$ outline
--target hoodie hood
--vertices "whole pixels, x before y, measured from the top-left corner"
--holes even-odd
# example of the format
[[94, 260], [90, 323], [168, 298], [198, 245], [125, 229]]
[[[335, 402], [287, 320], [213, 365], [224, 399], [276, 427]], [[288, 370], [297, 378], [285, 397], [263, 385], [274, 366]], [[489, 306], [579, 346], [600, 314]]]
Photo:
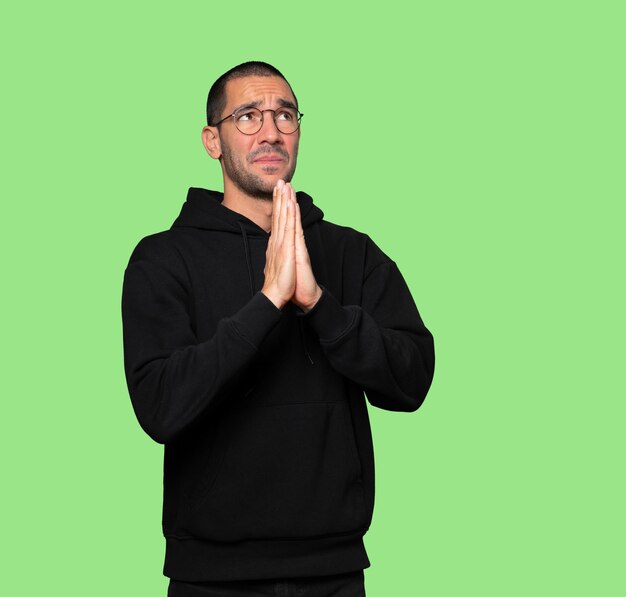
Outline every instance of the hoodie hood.
[[[240, 234], [244, 233], [248, 236], [260, 236], [267, 237], [268, 233], [245, 216], [226, 207], [222, 203], [224, 193], [205, 189], [192, 187], [188, 191], [187, 197], [179, 215], [173, 224], [171, 228], [194, 228]], [[301, 191], [297, 191], [296, 196], [300, 208], [303, 230], [322, 219], [324, 214], [321, 209], [314, 205], [311, 196]]]

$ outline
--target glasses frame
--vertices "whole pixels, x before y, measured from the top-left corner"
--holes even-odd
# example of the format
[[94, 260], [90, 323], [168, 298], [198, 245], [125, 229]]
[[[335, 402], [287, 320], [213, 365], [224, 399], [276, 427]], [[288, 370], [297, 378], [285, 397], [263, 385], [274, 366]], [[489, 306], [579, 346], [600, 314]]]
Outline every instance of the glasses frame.
[[[233, 118], [233, 122], [238, 131], [243, 134], [248, 136], [257, 134], [263, 126], [264, 122], [264, 112], [273, 112], [272, 119], [276, 128], [281, 134], [290, 135], [298, 131], [301, 124], [301, 120], [304, 115], [296, 108], [295, 110], [297, 114], [297, 126], [292, 132], [288, 133], [283, 132], [279, 127], [276, 121], [276, 112], [286, 108], [291, 108], [291, 106], [284, 106], [275, 110], [268, 109], [262, 110], [253, 106], [246, 107], [243, 107], [236, 110], [211, 126], [217, 126], [232, 117]], [[261, 114], [260, 128], [252, 133], [248, 133], [241, 131], [237, 125], [235, 117], [236, 114], [245, 110], [249, 110], [252, 109], [258, 110]]]

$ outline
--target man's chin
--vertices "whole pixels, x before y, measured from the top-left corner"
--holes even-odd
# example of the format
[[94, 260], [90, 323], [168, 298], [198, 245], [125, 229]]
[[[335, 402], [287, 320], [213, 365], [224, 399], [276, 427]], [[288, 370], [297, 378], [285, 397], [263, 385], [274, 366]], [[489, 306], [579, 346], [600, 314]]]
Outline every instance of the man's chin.
[[279, 173], [258, 178], [254, 186], [250, 185], [249, 189], [242, 189], [254, 198], [262, 200], [273, 200], [273, 195], [274, 189], [278, 181], [282, 180], [286, 182], [290, 182], [292, 178], [292, 173], [285, 173], [281, 174]]
[[278, 180], [282, 180], [286, 182], [290, 181], [293, 175], [293, 172], [286, 172], [282, 171], [275, 167], [272, 172], [266, 172], [262, 175], [257, 177], [260, 187], [273, 189], [278, 181]]

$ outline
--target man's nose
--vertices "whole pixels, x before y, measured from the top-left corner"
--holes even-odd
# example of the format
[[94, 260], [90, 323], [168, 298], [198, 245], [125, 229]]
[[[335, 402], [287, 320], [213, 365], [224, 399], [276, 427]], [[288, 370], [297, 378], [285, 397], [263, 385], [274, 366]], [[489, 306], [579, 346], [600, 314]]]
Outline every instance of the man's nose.
[[263, 114], [263, 120], [261, 128], [258, 133], [259, 138], [259, 142], [265, 141], [272, 143], [282, 142], [282, 135], [278, 129], [274, 120], [274, 111], [265, 111]]

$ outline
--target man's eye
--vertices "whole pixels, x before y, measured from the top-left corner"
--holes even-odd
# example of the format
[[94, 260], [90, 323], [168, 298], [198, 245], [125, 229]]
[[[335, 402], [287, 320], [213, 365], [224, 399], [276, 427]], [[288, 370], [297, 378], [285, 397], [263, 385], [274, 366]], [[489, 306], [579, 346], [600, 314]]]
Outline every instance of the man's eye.
[[287, 110], [282, 110], [277, 113], [277, 118], [284, 121], [291, 121], [295, 119], [295, 114], [293, 111]]
[[243, 112], [238, 115], [237, 118], [238, 121], [249, 121], [253, 120], [259, 117], [252, 111], [246, 111], [248, 112]]

